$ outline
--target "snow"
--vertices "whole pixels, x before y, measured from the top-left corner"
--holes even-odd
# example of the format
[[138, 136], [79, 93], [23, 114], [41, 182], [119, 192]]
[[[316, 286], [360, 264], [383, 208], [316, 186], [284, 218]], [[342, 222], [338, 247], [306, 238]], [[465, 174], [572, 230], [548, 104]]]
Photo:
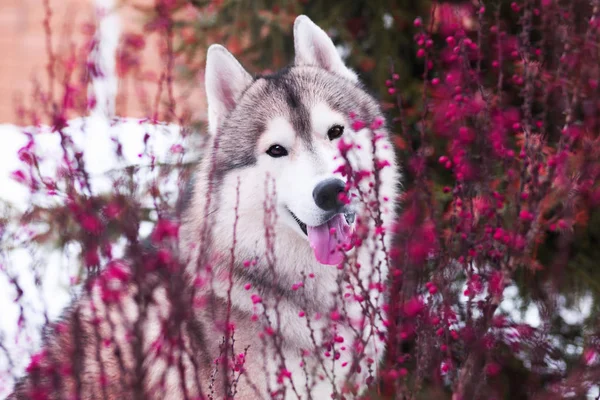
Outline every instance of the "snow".
[[[45, 321], [44, 314], [52, 321], [59, 316], [62, 310], [69, 302], [72, 294], [69, 289], [71, 280], [79, 269], [77, 257], [79, 249], [71, 245], [65, 252], [47, 248], [36, 249], [36, 255], [32, 256], [27, 249], [18, 248], [4, 251], [4, 243], [0, 248], [0, 264], [3, 269], [0, 273], [0, 336], [8, 348], [11, 358], [15, 363], [11, 372], [21, 374], [28, 362], [29, 354], [38, 348], [40, 339], [39, 329]], [[149, 132], [150, 138], [148, 142], [159, 162], [167, 162], [172, 158], [169, 151], [172, 145], [180, 142], [178, 126], [157, 126], [131, 119], [118, 120], [115, 124], [96, 113], [88, 117], [69, 121], [68, 131], [78, 148], [82, 149], [93, 192], [98, 193], [109, 191], [112, 183], [107, 173], [127, 165], [144, 165], [147, 157], [138, 157], [144, 150], [144, 135]], [[29, 190], [11, 178], [11, 173], [22, 165], [16, 152], [28, 141], [18, 127], [3, 124], [0, 128], [0, 139], [4, 145], [0, 149], [0, 202], [6, 202], [14, 209], [14, 213], [25, 211], [32, 200], [39, 204], [51, 202], [52, 198], [48, 196], [38, 199], [30, 199]], [[58, 134], [48, 131], [35, 134], [35, 151], [42, 156], [41, 171], [46, 176], [55, 176], [61, 153]], [[27, 323], [25, 330], [18, 330], [19, 304], [24, 306]], [[23, 299], [15, 304], [16, 288], [8, 280], [9, 275], [14, 277], [23, 291]], [[124, 160], [116, 160], [114, 143], [110, 138], [116, 138], [122, 143]], [[0, 377], [7, 366], [6, 361], [0, 350]], [[0, 397], [7, 394], [6, 390], [11, 384], [0, 381]], [[152, 177], [142, 171], [137, 176], [150, 182]], [[176, 181], [170, 184], [170, 191], [176, 193]], [[142, 234], [148, 234], [148, 226], [144, 225]], [[9, 230], [18, 229], [14, 224], [9, 224]], [[34, 273], [39, 275], [37, 288]], [[44, 265], [39, 265], [39, 260], [44, 260]]]

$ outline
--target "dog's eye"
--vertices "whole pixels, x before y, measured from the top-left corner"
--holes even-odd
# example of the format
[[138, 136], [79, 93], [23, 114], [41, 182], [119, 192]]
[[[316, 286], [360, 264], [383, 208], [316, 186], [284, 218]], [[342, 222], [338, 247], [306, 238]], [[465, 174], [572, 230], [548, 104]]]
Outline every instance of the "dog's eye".
[[337, 139], [337, 138], [341, 137], [344, 131], [344, 127], [339, 125], [333, 125], [328, 131], [328, 138], [331, 140]]
[[266, 153], [270, 156], [276, 158], [277, 158], [289, 155], [288, 154], [287, 150], [283, 147], [279, 145], [273, 145], [268, 149]]

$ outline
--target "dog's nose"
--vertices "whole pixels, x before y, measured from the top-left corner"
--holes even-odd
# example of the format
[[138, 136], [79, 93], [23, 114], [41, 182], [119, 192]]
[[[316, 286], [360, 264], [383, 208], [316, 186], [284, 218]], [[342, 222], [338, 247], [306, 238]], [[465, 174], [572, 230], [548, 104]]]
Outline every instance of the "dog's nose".
[[313, 198], [318, 207], [326, 211], [333, 211], [341, 209], [345, 204], [339, 200], [339, 194], [345, 191], [345, 183], [339, 179], [334, 178], [330, 178], [319, 183], [313, 190]]

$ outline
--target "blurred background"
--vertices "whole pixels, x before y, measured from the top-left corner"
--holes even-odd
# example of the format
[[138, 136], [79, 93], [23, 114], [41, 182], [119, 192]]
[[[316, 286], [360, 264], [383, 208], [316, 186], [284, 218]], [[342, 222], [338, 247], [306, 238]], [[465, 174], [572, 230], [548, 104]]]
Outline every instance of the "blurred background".
[[[177, 37], [175, 93], [189, 102], [195, 119], [203, 118], [202, 68], [205, 48], [212, 43], [221, 42], [253, 72], [268, 72], [291, 62], [293, 54], [291, 26], [296, 15], [304, 12], [326, 29], [339, 45], [339, 49], [348, 62], [360, 71], [362, 79], [374, 90], [388, 77], [392, 60], [406, 87], [407, 99], [417, 87], [410, 78], [418, 76], [419, 68], [414, 63], [412, 22], [416, 16], [428, 13], [431, 4], [427, 1], [414, 2], [410, 1], [379, 2], [343, 1], [333, 3], [317, 1], [199, 1], [177, 2], [176, 23], [174, 33]], [[29, 98], [37, 85], [44, 87], [48, 82], [47, 72], [49, 57], [47, 45], [49, 39], [53, 51], [59, 58], [78, 57], [87, 50], [93, 38], [100, 38], [97, 25], [102, 18], [110, 17], [114, 24], [105, 35], [105, 41], [120, 41], [122, 59], [116, 54], [120, 77], [116, 101], [116, 115], [132, 117], [148, 116], [149, 110], [135, 94], [129, 95], [140, 84], [148, 90], [156, 85], [164, 66], [162, 38], [148, 24], [160, 11], [153, 0], [47, 0], [1, 0], [0, 50], [6, 55], [0, 62], [0, 88], [4, 94], [0, 100], [0, 123], [14, 123], [18, 121], [18, 105]], [[471, 7], [468, 3], [458, 2], [438, 12], [440, 21], [448, 16], [465, 27], [473, 27], [474, 21], [467, 11]], [[137, 50], [133, 61], [125, 51]], [[129, 70], [136, 67], [135, 74]]]
[[[160, 37], [144, 35], [144, 28], [150, 17], [148, 11], [154, 5], [154, 0], [137, 0], [122, 2], [113, 0], [0, 0], [0, 52], [5, 55], [0, 61], [0, 89], [3, 95], [0, 99], [0, 124], [24, 122], [20, 119], [18, 107], [23, 102], [27, 103], [38, 85], [45, 88], [48, 83], [47, 69], [49, 61], [47, 32], [51, 32], [52, 51], [62, 59], [69, 57], [80, 58], [90, 51], [93, 38], [111, 43], [113, 53], [123, 34], [128, 38], [144, 37], [144, 47], [136, 56], [144, 67], [141, 73], [120, 82], [116, 99], [116, 115], [141, 118], [147, 116], [148, 111], [135, 96], [126, 96], [127, 87], [144, 85], [146, 91], [155, 87], [159, 76], [164, 67], [160, 52]], [[184, 92], [186, 99], [197, 112], [196, 117], [200, 118], [204, 113], [203, 91], [188, 88], [198, 86], [193, 82], [183, 82], [178, 78], [174, 84], [177, 93]], [[111, 20], [110, 25], [104, 33], [98, 32], [98, 24], [104, 17]], [[194, 96], [188, 95], [193, 91]]]
[[[549, 158], [564, 147], [562, 129], [571, 96], [579, 96], [569, 117], [596, 142], [573, 142], [569, 155], [583, 154], [583, 149], [598, 149], [599, 118], [598, 85], [598, 1], [576, 0], [487, 1], [371, 0], [342, 1], [320, 0], [257, 1], [227, 0], [0, 0], [0, 197], [11, 218], [27, 211], [27, 219], [51, 227], [35, 238], [36, 257], [14, 252], [13, 229], [0, 230], [2, 260], [8, 265], [33, 265], [36, 258], [58, 254], [46, 280], [35, 275], [19, 278], [33, 292], [42, 287], [28, 318], [35, 322], [26, 336], [13, 329], [20, 317], [10, 278], [25, 272], [23, 268], [8, 268], [8, 279], [0, 273], [0, 289], [5, 289], [4, 334], [15, 343], [21, 337], [14, 359], [30, 353], [40, 342], [35, 330], [46, 321], [39, 314], [56, 318], [72, 294], [70, 286], [83, 276], [72, 260], [85, 261], [85, 244], [63, 253], [77, 238], [79, 228], [64, 211], [64, 204], [31, 197], [28, 188], [13, 175], [27, 158], [23, 152], [33, 131], [46, 161], [58, 158], [59, 142], [54, 132], [67, 124], [84, 156], [99, 192], [112, 186], [101, 177], [115, 170], [138, 166], [148, 161], [145, 134], [152, 132], [152, 156], [165, 165], [174, 164], [182, 147], [189, 150], [189, 169], [199, 157], [188, 139], [203, 139], [206, 113], [202, 81], [206, 49], [212, 43], [222, 43], [253, 73], [270, 72], [293, 61], [292, 23], [298, 14], [305, 14], [329, 33], [347, 64], [356, 70], [369, 90], [379, 99], [386, 113], [404, 172], [406, 192], [427, 188], [435, 200], [426, 214], [446, 228], [444, 239], [451, 236], [455, 203], [451, 190], [457, 183], [457, 175], [438, 160], [453, 149], [451, 134], [440, 128], [446, 118], [444, 113], [459, 91], [474, 82], [454, 82], [450, 76], [467, 67], [478, 72], [472, 96], [489, 99], [494, 116], [477, 130], [478, 137], [491, 134], [493, 124], [510, 126], [505, 145], [517, 153], [524, 140], [519, 125], [524, 104], [532, 103], [532, 117], [541, 122], [534, 129], [546, 143], [539, 156]], [[557, 221], [557, 215], [570, 212], [565, 227], [544, 225], [528, 238], [535, 246], [524, 262], [509, 266], [499, 308], [515, 329], [494, 352], [502, 369], [486, 375], [496, 397], [509, 399], [546, 398], [542, 391], [575, 371], [587, 387], [571, 398], [585, 398], [599, 393], [591, 375], [586, 375], [586, 366], [598, 367], [600, 346], [598, 313], [600, 309], [600, 191], [595, 180], [584, 190], [581, 184], [549, 195], [539, 202], [542, 219]], [[421, 375], [420, 398], [449, 398], [451, 377], [438, 371]], [[507, 181], [508, 171], [517, 167], [502, 160], [489, 170], [491, 186], [518, 205], [521, 201], [513, 190], [520, 185]], [[444, 268], [437, 264], [413, 268], [411, 292], [427, 293], [423, 286]], [[452, 37], [467, 38], [480, 46], [459, 69]], [[566, 181], [575, 181], [590, 170], [598, 171], [597, 150], [588, 171], [580, 161], [570, 161]], [[451, 288], [455, 304], [465, 303], [465, 274], [450, 275], [460, 284]], [[510, 229], [517, 218], [507, 205], [498, 218]], [[524, 95], [523, 79], [535, 82], [537, 92], [532, 101]], [[113, 139], [123, 145], [126, 160], [113, 159]], [[172, 185], [164, 205], [174, 207], [178, 194], [177, 185]], [[144, 214], [144, 234], [148, 233], [157, 216], [149, 211]], [[580, 194], [586, 200], [567, 210], [563, 205]], [[402, 344], [407, 355], [417, 346], [411, 337]], [[475, 170], [486, 161], [473, 148]], [[428, 167], [428, 178], [421, 180], [416, 164]], [[454, 348], [457, 366], [463, 361], [464, 348]], [[453, 258], [468, 253], [467, 247], [455, 251], [446, 243]], [[24, 368], [23, 362], [6, 370], [17, 376]], [[527, 329], [541, 332], [539, 336], [525, 338]], [[56, 175], [56, 166], [49, 163], [48, 175]], [[573, 60], [562, 53], [573, 48]], [[423, 359], [436, 359], [431, 350]]]

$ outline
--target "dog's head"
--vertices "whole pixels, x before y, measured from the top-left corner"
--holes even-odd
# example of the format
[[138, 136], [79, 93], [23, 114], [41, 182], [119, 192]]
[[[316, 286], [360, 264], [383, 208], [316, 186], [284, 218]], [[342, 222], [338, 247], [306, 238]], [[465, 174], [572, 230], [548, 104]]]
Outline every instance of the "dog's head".
[[[383, 119], [377, 102], [363, 90], [356, 74], [346, 67], [329, 36], [306, 16], [299, 16], [294, 23], [295, 63], [290, 67], [271, 75], [252, 77], [226, 49], [216, 44], [208, 49], [205, 83], [209, 110], [209, 132], [215, 136], [215, 173], [221, 191], [227, 193], [219, 200], [220, 206], [233, 210], [237, 186], [240, 199], [237, 203], [238, 228], [248, 229], [252, 223], [258, 233], [263, 220], [265, 194], [274, 185], [278, 226], [294, 231], [310, 244], [318, 261], [325, 264], [337, 264], [343, 257], [337, 246], [348, 243], [357, 212], [361, 211], [356, 188], [350, 189], [340, 166], [346, 163], [338, 148], [341, 141], [356, 144], [349, 155], [353, 170], [373, 171], [374, 153], [379, 152], [393, 164], [393, 153], [386, 137], [378, 141], [374, 151], [372, 131], [356, 124], [355, 120], [370, 122]], [[373, 176], [362, 181], [363, 189], [368, 192], [373, 181]]]

